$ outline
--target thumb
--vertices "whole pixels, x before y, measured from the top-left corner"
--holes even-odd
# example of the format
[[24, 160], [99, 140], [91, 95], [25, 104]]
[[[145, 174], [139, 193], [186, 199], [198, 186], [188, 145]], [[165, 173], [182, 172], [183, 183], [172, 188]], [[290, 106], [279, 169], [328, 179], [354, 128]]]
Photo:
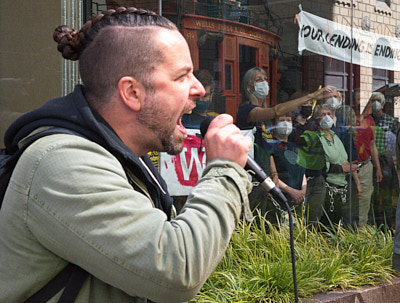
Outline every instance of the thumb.
[[221, 114], [217, 116], [216, 116], [210, 124], [209, 128], [221, 128], [225, 126], [233, 123], [233, 117], [227, 114]]

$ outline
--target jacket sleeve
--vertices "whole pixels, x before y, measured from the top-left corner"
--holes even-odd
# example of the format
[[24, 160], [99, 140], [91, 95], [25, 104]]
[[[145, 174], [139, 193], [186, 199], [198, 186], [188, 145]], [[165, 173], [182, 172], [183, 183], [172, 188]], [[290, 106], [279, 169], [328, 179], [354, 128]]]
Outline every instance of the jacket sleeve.
[[294, 129], [292, 134], [291, 137], [294, 143], [298, 146], [305, 146], [307, 143], [302, 135], [304, 135], [303, 134], [305, 130], [305, 126], [299, 123], [297, 123], [295, 129]]
[[98, 279], [133, 296], [148, 298], [153, 301], [172, 302], [188, 301], [194, 297], [222, 258], [236, 224], [241, 216], [242, 204], [246, 203], [247, 195], [252, 188], [247, 173], [235, 163], [222, 159], [216, 159], [208, 164], [205, 171], [181, 212], [174, 220], [168, 222], [164, 212], [154, 208], [148, 196], [132, 189], [120, 164], [109, 152], [92, 142], [75, 136], [55, 135], [64, 136], [64, 140], [51, 141], [51, 136], [42, 139], [30, 146], [31, 155], [36, 155], [35, 163], [27, 166], [30, 180], [27, 202], [26, 224], [30, 231], [47, 250], [61, 259], [77, 264]]

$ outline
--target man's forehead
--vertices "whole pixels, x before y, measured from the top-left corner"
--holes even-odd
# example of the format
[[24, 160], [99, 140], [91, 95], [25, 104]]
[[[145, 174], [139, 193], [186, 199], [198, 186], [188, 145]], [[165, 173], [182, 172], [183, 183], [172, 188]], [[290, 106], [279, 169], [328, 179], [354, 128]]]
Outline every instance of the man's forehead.
[[164, 65], [167, 65], [169, 70], [174, 73], [189, 72], [191, 71], [193, 67], [191, 58], [189, 48], [186, 41], [183, 37], [178, 31], [165, 30], [163, 31], [168, 34], [164, 35], [161, 35], [157, 42], [160, 48], [165, 51], [163, 55], [164, 59]]

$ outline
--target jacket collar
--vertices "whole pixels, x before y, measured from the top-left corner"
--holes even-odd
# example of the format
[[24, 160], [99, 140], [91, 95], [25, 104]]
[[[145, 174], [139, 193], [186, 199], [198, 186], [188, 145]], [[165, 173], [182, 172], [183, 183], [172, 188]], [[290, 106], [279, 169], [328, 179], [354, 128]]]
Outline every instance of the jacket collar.
[[152, 163], [148, 156], [142, 157], [142, 159], [148, 168], [145, 167], [137, 155], [125, 145], [108, 123], [104, 120], [102, 116], [93, 109], [87, 102], [84, 95], [85, 89], [83, 85], [77, 85], [73, 93], [68, 94], [67, 96], [54, 99], [49, 101], [39, 108], [25, 114], [20, 117], [7, 129], [4, 140], [8, 152], [12, 153], [18, 150], [18, 143], [32, 132], [41, 127], [52, 126], [70, 129], [95, 142], [102, 146], [113, 154], [121, 163], [124, 168], [128, 169], [144, 181], [156, 207], [162, 209], [170, 219], [172, 200], [168, 193], [166, 184]]

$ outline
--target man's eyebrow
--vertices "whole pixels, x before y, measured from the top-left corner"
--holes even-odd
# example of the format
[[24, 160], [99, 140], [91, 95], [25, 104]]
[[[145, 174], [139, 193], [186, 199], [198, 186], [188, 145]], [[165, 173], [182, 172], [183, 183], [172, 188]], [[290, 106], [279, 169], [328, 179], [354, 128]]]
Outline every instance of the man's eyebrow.
[[192, 71], [192, 67], [187, 65], [186, 67], [186, 65], [178, 68], [178, 72], [186, 72], [188, 73]]
[[189, 73], [193, 70], [192, 69], [190, 66], [180, 66], [174, 69], [171, 69], [171, 72], [174, 77], [180, 77]]

